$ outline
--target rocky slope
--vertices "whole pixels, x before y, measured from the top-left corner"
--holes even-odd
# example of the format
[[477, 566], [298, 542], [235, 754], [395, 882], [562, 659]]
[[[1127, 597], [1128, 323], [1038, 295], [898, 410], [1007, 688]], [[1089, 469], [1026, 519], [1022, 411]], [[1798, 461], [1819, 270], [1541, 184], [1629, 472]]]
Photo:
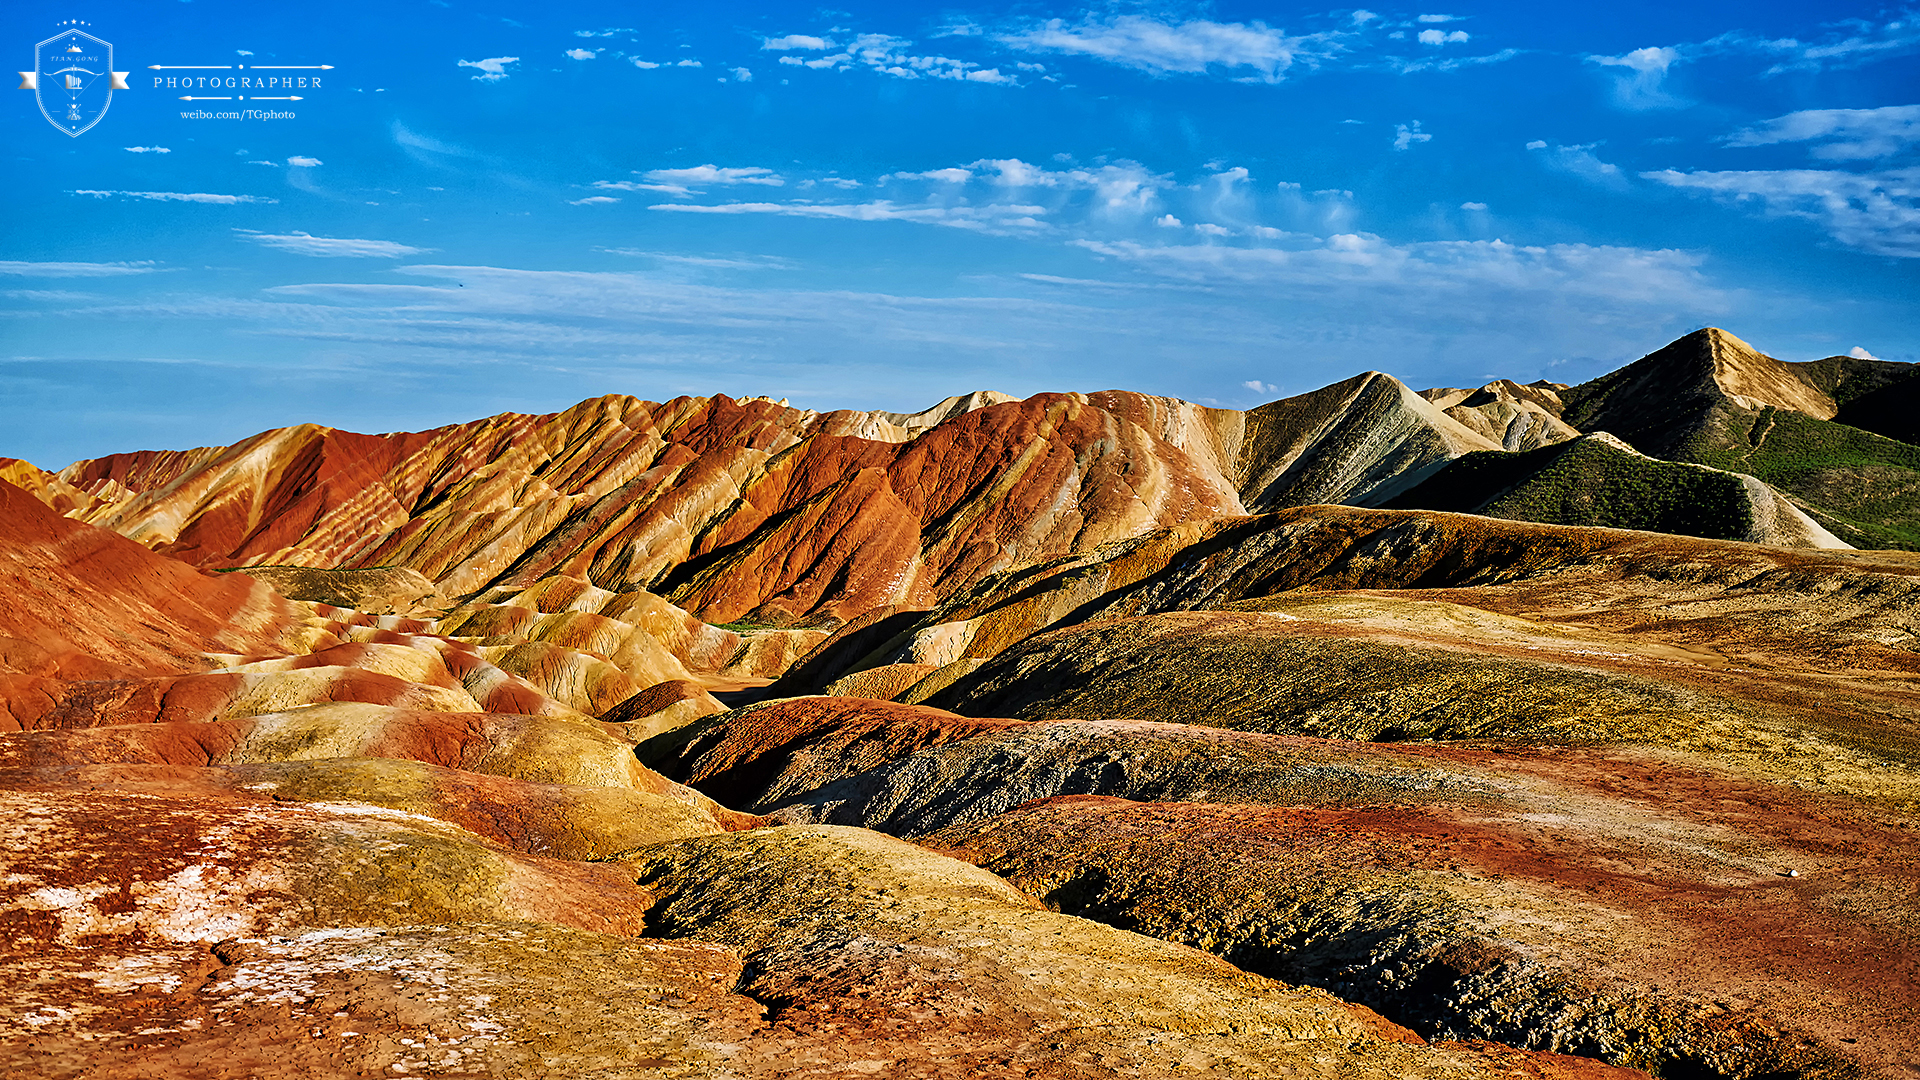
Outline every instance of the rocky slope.
[[1515, 520], [1626, 528], [1785, 546], [1838, 549], [1848, 547], [1775, 489], [1751, 476], [1695, 465], [1665, 462], [1644, 455], [1604, 431], [1518, 453], [1467, 455], [1450, 463], [1422, 484], [1388, 502], [1386, 506], [1468, 512]]
[[[115, 455], [52, 472], [0, 460], [0, 918], [0, 1073], [39, 1076], [1133, 1077], [1186, 1075], [1575, 1080], [1919, 1077], [1920, 555], [1834, 548], [1831, 488], [1893, 532], [1912, 521], [1880, 484], [1899, 456], [1807, 459], [1809, 437], [1897, 450], [1908, 366], [1846, 359], [1780, 365], [1708, 330], [1587, 387], [1508, 383], [1420, 394], [1377, 372], [1242, 413], [1131, 393], [956, 396], [920, 414], [805, 412], [771, 400], [599, 398], [553, 416], [507, 415], [422, 433], [369, 436], [304, 425], [219, 448]], [[1757, 423], [1741, 465], [1654, 460], [1709, 444], [1735, 418]]]
[[1559, 394], [1568, 388], [1563, 384], [1537, 382], [1523, 385], [1507, 380], [1497, 380], [1476, 390], [1443, 388], [1420, 391], [1421, 396], [1443, 410], [1450, 417], [1500, 445], [1501, 449], [1511, 452], [1531, 450], [1576, 438], [1581, 433], [1560, 419], [1566, 405]]
[[1563, 419], [1584, 432], [1609, 431], [1644, 453], [1752, 475], [1788, 493], [1841, 539], [1861, 547], [1920, 547], [1920, 535], [1912, 525], [1920, 511], [1920, 446], [1898, 440], [1915, 436], [1910, 418], [1920, 398], [1915, 365], [1842, 357], [1791, 364], [1765, 356], [1723, 329], [1708, 328], [1692, 333], [1624, 368], [1563, 392]]
[[[443, 598], [521, 589], [559, 573], [614, 591], [652, 590], [714, 622], [842, 621], [884, 604], [930, 604], [986, 573], [1192, 519], [1322, 501], [1379, 501], [1462, 452], [1493, 447], [1385, 375], [1374, 374], [1243, 414], [1121, 392], [1011, 399], [979, 393], [912, 415], [805, 412], [762, 400], [680, 399], [660, 405], [627, 398], [601, 398], [549, 417], [506, 416], [417, 434], [366, 436], [309, 426], [267, 432], [229, 448], [117, 455], [31, 478], [37, 489], [78, 517], [205, 568], [245, 566], [289, 580], [279, 566], [342, 568], [403, 567], [424, 575]], [[315, 597], [358, 603], [312, 578], [304, 586]]]

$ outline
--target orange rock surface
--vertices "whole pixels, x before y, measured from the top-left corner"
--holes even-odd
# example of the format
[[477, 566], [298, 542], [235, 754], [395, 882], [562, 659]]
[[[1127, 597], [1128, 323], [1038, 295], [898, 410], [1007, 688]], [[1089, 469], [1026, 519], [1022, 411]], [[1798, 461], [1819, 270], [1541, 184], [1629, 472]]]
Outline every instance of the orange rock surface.
[[[551, 416], [502, 415], [417, 433], [366, 435], [301, 424], [223, 447], [122, 453], [51, 471], [0, 458], [0, 985], [0, 1074], [56, 1078], [232, 1076], [1244, 1077], [1622, 1080], [1645, 1073], [1730, 1080], [1843, 1080], [1920, 1075], [1913, 818], [1920, 796], [1920, 555], [1775, 546], [1820, 538], [1756, 525], [1746, 543], [1383, 507], [1441, 475], [1470, 490], [1514, 449], [1550, 456], [1621, 446], [1598, 421], [1646, 444], [1753, 430], [1850, 439], [1894, 461], [1912, 366], [1847, 358], [1783, 365], [1710, 328], [1597, 381], [1417, 393], [1378, 371], [1240, 413], [1131, 392], [958, 395], [920, 413], [814, 412], [763, 399], [598, 397]], [[1512, 516], [1618, 524], [1625, 509], [1576, 516], [1543, 497]], [[1903, 535], [1898, 501], [1848, 536]], [[1579, 476], [1656, 477], [1639, 454]], [[1753, 480], [1780, 515], [1799, 504]]]

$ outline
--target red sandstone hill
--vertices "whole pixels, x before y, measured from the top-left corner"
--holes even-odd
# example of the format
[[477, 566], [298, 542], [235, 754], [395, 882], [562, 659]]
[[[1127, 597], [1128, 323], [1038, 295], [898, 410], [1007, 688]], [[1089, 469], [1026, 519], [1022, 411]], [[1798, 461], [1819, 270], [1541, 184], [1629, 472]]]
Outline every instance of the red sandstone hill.
[[449, 598], [529, 584], [559, 573], [616, 591], [649, 588], [717, 623], [744, 618], [778, 625], [809, 617], [839, 622], [888, 603], [926, 606], [989, 573], [1189, 520], [1315, 501], [1384, 498], [1461, 452], [1492, 446], [1386, 376], [1371, 375], [1244, 414], [1122, 392], [999, 400], [983, 394], [935, 408], [939, 421], [845, 412], [817, 414], [761, 400], [682, 398], [662, 404], [608, 396], [550, 416], [506, 415], [422, 433], [369, 436], [306, 425], [263, 433], [232, 447], [122, 454], [74, 464], [41, 482], [42, 490], [93, 500], [70, 513], [198, 566], [289, 565], [343, 568], [401, 565], [424, 573]]
[[[1920, 1075], [1920, 867], [1909, 843], [1920, 796], [1920, 555], [1808, 548], [1819, 529], [1767, 530], [1849, 482], [1824, 465], [1782, 495], [1751, 475], [1824, 446], [1894, 448], [1871, 475], [1888, 484], [1904, 444], [1860, 425], [1901, 414], [1903, 365], [1777, 363], [1706, 330], [1598, 383], [1414, 392], [1376, 372], [1242, 413], [1124, 392], [953, 397], [920, 414], [816, 413], [765, 400], [597, 398], [552, 416], [505, 415], [424, 432], [369, 436], [303, 424], [219, 448], [118, 454], [51, 472], [0, 459], [0, 833], [1, 1073], [42, 1077], [590, 1075], [1486, 1078], [1804, 1080]], [[1754, 421], [1738, 471], [1658, 462], [1562, 417], [1628, 422]], [[1641, 505], [1673, 473], [1722, 538], [1672, 534], [1702, 516]]]

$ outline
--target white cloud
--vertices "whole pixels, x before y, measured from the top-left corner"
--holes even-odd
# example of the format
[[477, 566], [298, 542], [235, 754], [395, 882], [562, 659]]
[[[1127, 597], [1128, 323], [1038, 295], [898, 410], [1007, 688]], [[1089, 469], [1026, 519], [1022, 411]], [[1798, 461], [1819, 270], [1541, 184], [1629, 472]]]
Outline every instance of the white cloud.
[[249, 50], [240, 49], [236, 51], [237, 55], [244, 56], [252, 56], [256, 54]]
[[1260, 379], [1243, 381], [1241, 384], [1245, 389], [1259, 393], [1267, 394], [1280, 392], [1280, 387], [1274, 384], [1262, 382]]
[[1903, 258], [1920, 258], [1920, 167], [1869, 174], [1814, 170], [1685, 172], [1670, 170], [1641, 173], [1642, 178], [1684, 190], [1713, 196], [1739, 206], [1758, 209], [1764, 216], [1800, 218], [1818, 223], [1839, 244], [1875, 254]]
[[482, 155], [470, 149], [412, 131], [396, 120], [389, 129], [395, 143], [410, 157], [424, 164], [447, 167], [444, 158], [483, 159]]
[[171, 152], [170, 148], [160, 147], [135, 146], [123, 148], [128, 152], [141, 153], [159, 153], [163, 154]]
[[1698, 309], [1715, 307], [1726, 300], [1698, 271], [1703, 257], [1690, 252], [1576, 244], [1521, 246], [1502, 241], [1431, 241], [1396, 244], [1371, 234], [1338, 234], [1323, 238], [1300, 238], [1292, 247], [1241, 247], [1217, 244], [1158, 246], [1129, 241], [1071, 241], [1076, 246], [1162, 274], [1180, 279], [1260, 285], [1285, 284], [1312, 287], [1344, 285], [1413, 290], [1446, 305], [1461, 291], [1490, 289], [1555, 297], [1594, 298], [1632, 305], [1686, 304]]
[[814, 36], [798, 34], [790, 34], [780, 37], [763, 40], [761, 48], [767, 50], [791, 50], [820, 51], [835, 47], [830, 40]]
[[843, 47], [820, 38], [819, 49], [838, 48], [842, 51], [805, 60], [795, 57], [781, 57], [782, 63], [819, 70], [847, 70], [857, 66], [896, 78], [966, 81], [1017, 86], [1019, 81], [996, 68], [983, 68], [980, 64], [944, 56], [914, 54], [912, 41], [889, 34], [857, 34]]
[[653, 191], [676, 195], [686, 195], [691, 193], [685, 185], [645, 183], [630, 181], [603, 181], [593, 181], [592, 187], [607, 190], [634, 191]]
[[[1567, 146], [1555, 146], [1541, 157], [1548, 167], [1577, 177], [1600, 186], [1621, 190], [1629, 186], [1626, 175], [1618, 166], [1601, 160], [1593, 151], [1599, 143]], [[1546, 150], [1546, 143], [1537, 140], [1528, 144], [1528, 149], [1536, 151]]]
[[1351, 22], [1358, 27], [1382, 17], [1376, 13], [1365, 9], [1356, 9], [1351, 14]]
[[755, 256], [736, 258], [724, 258], [708, 256], [690, 256], [631, 248], [597, 248], [608, 253], [629, 257], [646, 258], [669, 264], [699, 267], [705, 269], [746, 269], [759, 270], [772, 269], [785, 270], [795, 268], [791, 260], [770, 256]]
[[278, 203], [277, 199], [256, 196], [201, 193], [191, 193], [78, 189], [70, 193], [77, 195], [86, 195], [98, 198], [119, 196], [154, 201], [188, 202], [205, 204], [228, 205], [261, 203], [266, 204]]
[[1233, 235], [1233, 231], [1216, 223], [1196, 223], [1193, 228], [1196, 232], [1204, 235], [1218, 237], [1225, 237]]
[[596, 58], [602, 50], [596, 49], [592, 50], [581, 48], [573, 48], [566, 51], [562, 54], [574, 60], [583, 61]]
[[741, 82], [751, 82], [753, 78], [753, 74], [750, 69], [743, 67], [734, 67], [730, 69], [730, 73], [734, 81]]
[[1396, 135], [1392, 143], [1393, 149], [1397, 151], [1406, 151], [1416, 144], [1432, 141], [1433, 135], [1421, 131], [1421, 122], [1416, 120], [1408, 124], [1396, 124]]
[[569, 205], [603, 205], [621, 202], [620, 198], [608, 196], [590, 196], [570, 201]]
[[257, 233], [246, 230], [237, 230], [242, 238], [275, 249], [312, 257], [364, 257], [397, 258], [421, 253], [430, 250], [382, 240], [318, 237], [299, 231], [289, 234], [271, 234]]
[[1463, 17], [1449, 14], [1422, 14], [1417, 17], [1417, 22], [1425, 24], [1434, 24], [1458, 21]]
[[1046, 170], [1026, 163], [1018, 159], [984, 159], [974, 163], [973, 168], [986, 168], [994, 170], [996, 182], [1003, 186], [1014, 187], [1059, 186], [1062, 177]]
[[1488, 204], [1480, 202], [1469, 201], [1460, 204], [1460, 209], [1473, 212], [1487, 211]]
[[1290, 36], [1261, 22], [1222, 23], [1198, 19], [1174, 24], [1143, 15], [1088, 16], [1075, 25], [1056, 18], [999, 38], [1003, 43], [1022, 50], [1087, 56], [1158, 75], [1202, 73], [1217, 68], [1229, 72], [1248, 70], [1255, 81], [1279, 82], [1296, 60], [1312, 63], [1328, 51], [1330, 35]]
[[636, 57], [629, 57], [627, 61], [637, 68], [644, 70], [649, 70], [656, 69], [662, 66], [660, 63], [652, 62]]
[[973, 179], [973, 173], [967, 169], [954, 167], [915, 173], [901, 172], [890, 174], [889, 179], [926, 179], [948, 184], [963, 184]]
[[317, 167], [323, 164], [321, 160], [316, 158], [303, 156], [294, 156], [289, 158], [285, 161], [288, 166], [299, 167]]
[[653, 185], [628, 185], [615, 182], [596, 182], [594, 186], [612, 189], [634, 190], [638, 189], [655, 190], [676, 194], [691, 194], [693, 186], [730, 185], [745, 184], [777, 187], [784, 186], [785, 180], [770, 169], [759, 167], [723, 167], [707, 164], [690, 168], [650, 170], [642, 175]]
[[1864, 359], [1878, 359], [1870, 351], [1861, 346], [1854, 346], [1847, 355], [1855, 358]]
[[505, 66], [519, 62], [520, 57], [504, 57], [485, 58], [478, 61], [459, 60], [456, 66], [477, 68], [481, 73], [471, 77], [477, 81], [497, 82], [510, 76]]
[[1031, 231], [1047, 227], [1040, 217], [1046, 213], [1045, 208], [1037, 206], [1002, 204], [979, 206], [903, 206], [887, 200], [858, 204], [774, 203], [733, 203], [716, 205], [660, 204], [648, 207], [653, 210], [713, 214], [761, 214], [866, 221], [905, 221], [997, 233]]
[[1678, 107], [1684, 103], [1664, 90], [1664, 81], [1669, 69], [1683, 58], [1680, 50], [1674, 47], [1645, 47], [1617, 56], [1588, 55], [1585, 60], [1606, 67], [1619, 69], [1614, 80], [1613, 92], [1616, 103], [1625, 108], [1639, 110]]
[[1475, 56], [1461, 56], [1442, 58], [1437, 56], [1421, 59], [1398, 57], [1387, 58], [1383, 63], [1386, 68], [1400, 74], [1408, 74], [1430, 71], [1446, 73], [1467, 68], [1505, 62], [1522, 54], [1520, 49], [1506, 48], [1494, 53]]
[[609, 28], [601, 31], [583, 30], [574, 31], [575, 36], [583, 38], [610, 38], [620, 34], [632, 34], [636, 32], [631, 28]]
[[1160, 192], [1175, 186], [1168, 176], [1151, 172], [1137, 163], [1123, 160], [1092, 168], [1049, 170], [1015, 159], [982, 159], [967, 166], [912, 174], [895, 174], [887, 179], [931, 179], [954, 185], [970, 181], [1007, 189], [1057, 189], [1057, 199], [1073, 198], [1076, 192], [1087, 194], [1087, 209], [1095, 216], [1110, 219], [1136, 220], [1157, 207]]
[[1792, 71], [1857, 67], [1869, 63], [1910, 54], [1920, 49], [1920, 19], [1909, 9], [1878, 25], [1860, 19], [1842, 20], [1830, 25], [1836, 28], [1819, 42], [1801, 42], [1795, 39], [1759, 40], [1737, 35], [1725, 35], [1706, 44], [1710, 46], [1741, 46], [1758, 51], [1782, 54], [1786, 57], [1764, 73], [1770, 76]]
[[1454, 31], [1448, 32], [1435, 29], [1421, 30], [1416, 39], [1423, 44], [1439, 46], [1450, 43], [1464, 43], [1470, 39], [1470, 35], [1463, 31]]
[[1156, 219], [1153, 224], [1163, 228], [1182, 228], [1184, 224], [1179, 218], [1170, 213], [1168, 213]]
[[1812, 157], [1827, 160], [1855, 160], [1888, 157], [1920, 142], [1920, 104], [1869, 109], [1830, 109], [1797, 111], [1738, 131], [1724, 139], [1725, 146], [1750, 147], [1789, 142], [1824, 142], [1810, 151]]
[[39, 262], [0, 260], [0, 275], [39, 277], [109, 277], [152, 273], [156, 270], [151, 261], [101, 263], [79, 262]]
[[688, 68], [701, 68], [703, 65], [701, 61], [694, 59], [682, 59], [673, 66]]

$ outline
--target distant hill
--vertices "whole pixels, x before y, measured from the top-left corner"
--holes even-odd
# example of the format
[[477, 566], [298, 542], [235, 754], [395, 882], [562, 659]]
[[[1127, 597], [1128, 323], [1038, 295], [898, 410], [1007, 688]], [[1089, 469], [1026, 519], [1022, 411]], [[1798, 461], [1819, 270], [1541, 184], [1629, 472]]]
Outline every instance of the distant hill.
[[506, 414], [422, 432], [368, 436], [310, 424], [263, 432], [229, 447], [120, 453], [47, 472], [24, 462], [3, 461], [5, 476], [56, 510], [200, 567], [407, 568], [448, 601], [517, 592], [559, 573], [617, 592], [648, 589], [717, 624], [832, 627], [881, 607], [937, 605], [991, 576], [1185, 523], [1320, 504], [1425, 507], [1540, 522], [1633, 528], [1786, 545], [1920, 548], [1920, 447], [1895, 437], [1912, 433], [1916, 366], [1841, 356], [1793, 365], [1762, 355], [1729, 333], [1708, 327], [1581, 386], [1496, 380], [1476, 389], [1415, 390], [1378, 371], [1241, 412], [1125, 391], [1036, 395], [1020, 401], [986, 390], [949, 398], [920, 413], [819, 412], [764, 398], [684, 397], [660, 403], [609, 395], [545, 416]]
[[1564, 404], [1559, 393], [1566, 385], [1544, 382], [1521, 385], [1509, 380], [1498, 380], [1475, 390], [1443, 388], [1420, 391], [1422, 397], [1444, 410], [1445, 414], [1510, 451], [1530, 450], [1575, 438], [1581, 433], [1561, 420]]
[[1764, 355], [1725, 330], [1706, 328], [1688, 335], [1622, 369], [1564, 391], [1563, 419], [1583, 432], [1608, 431], [1647, 455], [1752, 475], [1784, 491], [1827, 529], [1855, 546], [1920, 549], [1920, 446], [1900, 438], [1915, 439], [1920, 387], [1916, 365], [1848, 357], [1789, 364]]
[[1846, 546], [1767, 485], [1753, 477], [1697, 465], [1668, 462], [1644, 456], [1604, 431], [1521, 453], [1480, 452], [1453, 461], [1421, 485], [1386, 503], [1387, 508], [1443, 510], [1546, 523], [1638, 529], [1694, 536], [1796, 546], [1831, 548]]

